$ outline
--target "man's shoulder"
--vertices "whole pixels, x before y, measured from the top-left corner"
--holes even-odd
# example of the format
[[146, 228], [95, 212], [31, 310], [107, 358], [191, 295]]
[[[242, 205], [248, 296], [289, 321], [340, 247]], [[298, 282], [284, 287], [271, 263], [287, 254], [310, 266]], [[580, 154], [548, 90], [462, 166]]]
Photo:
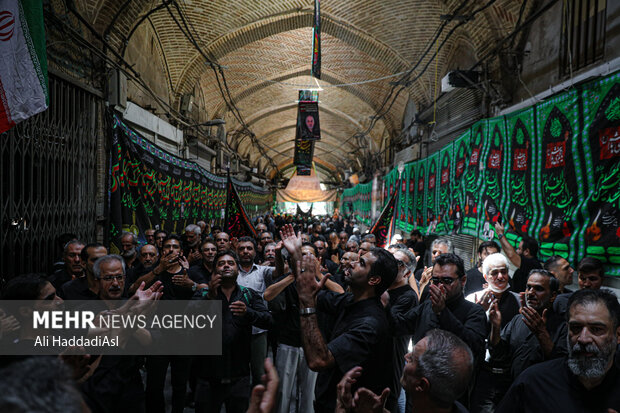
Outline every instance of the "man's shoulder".
[[535, 364], [523, 371], [515, 380], [515, 385], [524, 384], [529, 387], [535, 387], [539, 388], [542, 384], [553, 383], [562, 386], [560, 381], [565, 381], [568, 377], [566, 373], [566, 357], [549, 360]]
[[521, 256], [521, 264], [519, 268], [519, 269], [523, 270], [527, 270], [528, 274], [530, 269], [539, 269], [543, 268], [542, 265], [538, 259], [534, 257], [527, 257]]

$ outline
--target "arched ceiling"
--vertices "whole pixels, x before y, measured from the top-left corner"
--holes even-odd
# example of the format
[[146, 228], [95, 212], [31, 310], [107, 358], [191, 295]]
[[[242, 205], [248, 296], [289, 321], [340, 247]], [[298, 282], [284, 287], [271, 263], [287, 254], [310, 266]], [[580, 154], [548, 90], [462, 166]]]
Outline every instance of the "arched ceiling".
[[[201, 49], [210, 59], [223, 67], [231, 98], [260, 145], [278, 168], [289, 166], [292, 157], [298, 85], [317, 86], [309, 75], [311, 50], [313, 0], [83, 0], [77, 2], [82, 13], [119, 53], [125, 49], [128, 37], [137, 24], [148, 20], [161, 46], [160, 52], [169, 72], [174, 106], [178, 107], [181, 95], [193, 91], [203, 97], [209, 118], [224, 117], [229, 134], [228, 145], [265, 173], [274, 173], [272, 164], [264, 159], [250, 139], [234, 132], [242, 128], [223, 100], [213, 71], [196, 47], [189, 42], [175, 23], [175, 19], [192, 33]], [[455, 19], [448, 22], [437, 42], [432, 43], [436, 32], [445, 21], [442, 15], [467, 15], [486, 5], [488, 1], [436, 0], [323, 0], [321, 4], [322, 26], [322, 79], [317, 83], [324, 89], [319, 93], [322, 140], [315, 146], [315, 159], [320, 159], [320, 168], [337, 179], [343, 168], [358, 166], [359, 158], [380, 152], [401, 130], [404, 111], [410, 98], [419, 108], [433, 102], [436, 77], [441, 78], [464, 43], [480, 57], [515, 27], [523, 0], [491, 0], [475, 18], [456, 29], [439, 52], [437, 61], [430, 61], [430, 56], [460, 20]], [[412, 78], [420, 77], [406, 86], [389, 106], [384, 103], [390, 95], [396, 74], [412, 68], [420, 60], [420, 65], [413, 71]], [[355, 136], [369, 127], [372, 116], [382, 111], [386, 114], [361, 138]], [[423, 51], [430, 46], [432, 53], [423, 58]], [[526, 13], [534, 1], [528, 1]], [[419, 74], [428, 62], [428, 70]]]

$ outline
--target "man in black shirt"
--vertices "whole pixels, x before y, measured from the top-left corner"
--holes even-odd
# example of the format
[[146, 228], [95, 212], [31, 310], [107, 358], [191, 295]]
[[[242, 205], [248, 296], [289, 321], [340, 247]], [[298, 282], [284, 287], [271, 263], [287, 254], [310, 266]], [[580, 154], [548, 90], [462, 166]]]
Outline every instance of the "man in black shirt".
[[[412, 252], [407, 249], [394, 249], [392, 253], [398, 264], [398, 271], [396, 279], [388, 289], [389, 301], [387, 308], [389, 312], [391, 322], [395, 318], [391, 314], [404, 314], [412, 308], [418, 305], [418, 295], [411, 287], [408, 282], [407, 276], [413, 276], [412, 271], [415, 267], [416, 263], [416, 259]], [[408, 351], [408, 346], [411, 339], [410, 333], [396, 335], [394, 331], [393, 344], [393, 383], [392, 387], [395, 391], [389, 395], [391, 399], [398, 400], [401, 388], [400, 381], [404, 366], [404, 359], [405, 355]]]
[[214, 259], [215, 271], [209, 283], [208, 290], [201, 291], [200, 299], [222, 300], [222, 356], [206, 356], [198, 358], [198, 382], [196, 392], [196, 413], [219, 412], [223, 403], [228, 413], [244, 413], [248, 407], [250, 392], [250, 346], [252, 335], [252, 325], [268, 330], [273, 324], [273, 318], [268, 311], [260, 294], [250, 288], [239, 286], [237, 282], [239, 271], [239, 259], [236, 253], [230, 250], [218, 252]]
[[513, 276], [512, 281], [512, 291], [519, 293], [525, 291], [526, 283], [531, 270], [543, 268], [537, 258], [539, 246], [535, 239], [526, 236], [522, 238], [516, 251], [505, 236], [504, 227], [498, 221], [495, 225], [496, 234], [505, 254], [514, 266], [518, 267]]
[[413, 334], [414, 343], [423, 338], [427, 332], [435, 328], [446, 330], [455, 334], [470, 346], [476, 362], [477, 363], [483, 358], [486, 338], [488, 334], [487, 318], [485, 312], [481, 306], [465, 300], [463, 293], [463, 287], [466, 282], [463, 260], [454, 254], [446, 253], [437, 256], [432, 271], [431, 285], [429, 287], [429, 298], [402, 316], [397, 316], [395, 323], [396, 328]]
[[620, 344], [620, 331], [618, 319], [620, 312], [620, 306], [615, 295], [609, 291], [591, 290], [581, 290], [573, 294], [569, 301], [568, 322], [568, 356], [542, 363], [528, 369], [515, 381], [497, 410], [498, 413], [540, 412], [587, 413], [620, 411], [620, 371], [614, 360], [617, 345]]
[[101, 257], [107, 255], [107, 249], [101, 244], [95, 243], [85, 245], [81, 252], [81, 260], [85, 275], [84, 277], [76, 278], [66, 283], [62, 286], [60, 295], [63, 299], [70, 300], [92, 300], [98, 298], [99, 286], [98, 281], [94, 279], [93, 267], [96, 260]]
[[464, 290], [465, 297], [472, 293], [483, 289], [483, 286], [486, 282], [481, 271], [483, 262], [485, 258], [492, 254], [501, 252], [500, 246], [494, 241], [484, 241], [478, 248], [478, 261], [477, 265], [466, 272], [467, 280]]
[[84, 246], [82, 242], [74, 239], [70, 241], [64, 246], [63, 255], [63, 260], [64, 264], [63, 268], [56, 271], [49, 277], [48, 281], [53, 285], [56, 290], [60, 292], [62, 285], [74, 279], [83, 277], [83, 269], [81, 259], [81, 252]]
[[[327, 278], [318, 283], [318, 265], [313, 256], [307, 255], [301, 260], [301, 240], [296, 236], [292, 226], [286, 225], [281, 232], [281, 238], [285, 247], [290, 253], [295, 264], [301, 318], [302, 342], [308, 365], [313, 370], [319, 372], [315, 394], [315, 413], [333, 412], [336, 406], [336, 387], [345, 372], [356, 366], [361, 366], [363, 371], [355, 386], [365, 387], [379, 395], [386, 387], [392, 387], [392, 342], [390, 336], [387, 315], [378, 297], [393, 283], [397, 273], [397, 263], [393, 256], [383, 249], [374, 248], [359, 259], [345, 274], [345, 279], [352, 293], [338, 294], [320, 290]], [[327, 344], [319, 330], [316, 314], [317, 310], [338, 316], [330, 341]], [[301, 262], [301, 268], [297, 268], [297, 262]]]
[[497, 301], [492, 304], [489, 313], [489, 319], [491, 323], [491, 332], [489, 340], [491, 357], [499, 361], [510, 361], [512, 378], [516, 379], [525, 369], [537, 363], [554, 358], [561, 357], [566, 354], [566, 325], [562, 317], [553, 311], [552, 302], [557, 292], [559, 282], [545, 270], [532, 270], [527, 282], [527, 289], [524, 295], [525, 305], [521, 309], [521, 314], [517, 315], [500, 331], [502, 320]]
[[[214, 241], [208, 239], [200, 244], [201, 262], [198, 264], [191, 266], [188, 273], [191, 279], [198, 279], [202, 280], [202, 283], [207, 283], [210, 281], [213, 270], [213, 261], [217, 252], [217, 247]], [[199, 288], [208, 286], [206, 285], [200, 285]]]
[[553, 255], [545, 261], [544, 265], [544, 269], [550, 272], [558, 279], [559, 283], [559, 287], [558, 294], [565, 294], [573, 292], [573, 291], [565, 287], [572, 284], [573, 280], [573, 276], [574, 270], [566, 259], [556, 255]]
[[[170, 363], [173, 392], [172, 396], [173, 412], [182, 411], [185, 399], [186, 387], [190, 369], [190, 357], [157, 355], [147, 357], [146, 364], [147, 375], [146, 390], [147, 400], [146, 404], [148, 412], [163, 412], [165, 407], [164, 396], [164, 386], [167, 369]], [[155, 276], [150, 280], [161, 281], [163, 288], [162, 300], [190, 300], [200, 284], [206, 283], [202, 278], [191, 279], [188, 274], [189, 264], [187, 260], [183, 255], [179, 237], [175, 235], [170, 235], [163, 242], [162, 255], [159, 265], [150, 273]], [[139, 278], [134, 285], [140, 282]]]

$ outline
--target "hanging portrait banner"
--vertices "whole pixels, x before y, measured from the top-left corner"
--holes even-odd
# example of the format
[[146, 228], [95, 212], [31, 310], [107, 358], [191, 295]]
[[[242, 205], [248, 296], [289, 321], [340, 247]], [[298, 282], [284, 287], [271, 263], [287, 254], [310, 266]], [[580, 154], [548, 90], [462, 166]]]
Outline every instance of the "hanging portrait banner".
[[318, 102], [300, 101], [298, 104], [298, 112], [296, 134], [296, 139], [315, 140], [320, 140], [320, 130], [319, 117]]

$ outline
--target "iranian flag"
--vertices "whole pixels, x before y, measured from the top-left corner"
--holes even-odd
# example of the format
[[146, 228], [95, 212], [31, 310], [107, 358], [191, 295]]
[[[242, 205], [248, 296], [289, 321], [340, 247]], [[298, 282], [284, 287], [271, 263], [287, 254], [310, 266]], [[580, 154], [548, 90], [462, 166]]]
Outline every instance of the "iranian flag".
[[5, 132], [19, 122], [47, 109], [49, 102], [46, 51], [42, 4], [42, 0], [0, 0], [0, 133]]

